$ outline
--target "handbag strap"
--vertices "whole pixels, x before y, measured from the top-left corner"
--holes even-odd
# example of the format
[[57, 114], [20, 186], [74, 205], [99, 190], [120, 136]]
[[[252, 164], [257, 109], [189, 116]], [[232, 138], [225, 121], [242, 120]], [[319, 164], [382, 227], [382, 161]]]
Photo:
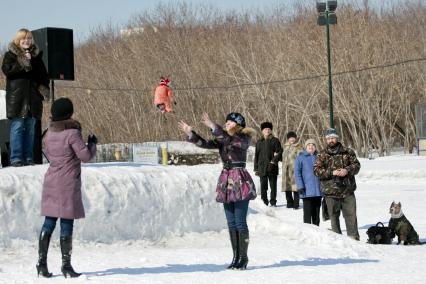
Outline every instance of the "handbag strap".
[[378, 227], [380, 223], [382, 227], [385, 227], [383, 223], [382, 222], [379, 222], [375, 225]]

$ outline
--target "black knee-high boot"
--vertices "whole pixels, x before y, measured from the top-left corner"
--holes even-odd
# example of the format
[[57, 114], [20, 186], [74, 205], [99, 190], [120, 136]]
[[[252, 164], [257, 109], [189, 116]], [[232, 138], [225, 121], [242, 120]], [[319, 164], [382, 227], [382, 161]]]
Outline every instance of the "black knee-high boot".
[[233, 258], [231, 264], [226, 268], [228, 269], [232, 269], [236, 265], [239, 258], [239, 232], [236, 230], [229, 230], [230, 239], [233, 252]]
[[39, 238], [38, 258], [38, 262], [36, 265], [37, 273], [38, 277], [40, 274], [44, 277], [50, 278], [53, 274], [48, 271], [47, 262], [47, 255], [51, 237], [51, 233], [42, 230], [40, 233]]
[[249, 233], [248, 231], [244, 232], [239, 231], [239, 256], [237, 264], [234, 267], [234, 269], [245, 270], [247, 266], [248, 262], [248, 258], [247, 253], [249, 242]]
[[82, 274], [74, 271], [73, 267], [71, 265], [71, 261], [72, 241], [72, 236], [67, 236], [65, 237], [60, 237], [60, 242], [62, 257], [62, 265], [61, 270], [65, 278], [69, 277], [73, 278], [78, 277]]

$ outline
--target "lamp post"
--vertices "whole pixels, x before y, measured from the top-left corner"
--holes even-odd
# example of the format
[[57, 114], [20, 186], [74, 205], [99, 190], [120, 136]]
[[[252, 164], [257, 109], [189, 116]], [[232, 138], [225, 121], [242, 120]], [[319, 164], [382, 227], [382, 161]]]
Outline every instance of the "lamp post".
[[331, 66], [331, 59], [330, 36], [330, 30], [329, 26], [332, 25], [337, 24], [337, 18], [335, 12], [337, 5], [337, 1], [317, 1], [317, 9], [319, 13], [318, 20], [318, 25], [322, 26], [326, 25], [326, 33], [327, 51], [328, 73], [328, 84], [329, 104], [330, 124], [330, 128], [334, 128], [334, 124], [333, 101], [332, 87]]

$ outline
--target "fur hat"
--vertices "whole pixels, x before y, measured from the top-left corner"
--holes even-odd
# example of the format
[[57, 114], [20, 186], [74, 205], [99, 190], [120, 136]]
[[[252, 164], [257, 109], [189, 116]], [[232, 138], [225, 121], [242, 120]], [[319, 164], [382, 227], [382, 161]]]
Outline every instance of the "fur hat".
[[305, 149], [307, 146], [307, 145], [312, 144], [316, 146], [317, 148], [317, 144], [315, 140], [314, 139], [310, 139], [306, 140], [306, 142], [304, 144]]
[[293, 131], [289, 131], [286, 136], [287, 140], [291, 138], [297, 138], [297, 134]]
[[273, 128], [273, 127], [272, 123], [267, 121], [267, 122], [260, 123], [262, 124], [260, 126], [261, 130], [262, 130], [266, 128], [269, 128], [271, 131]]
[[338, 134], [337, 133], [336, 129], [332, 128], [327, 128], [329, 129], [325, 130], [324, 134], [325, 138], [339, 138]]
[[167, 85], [171, 82], [170, 81], [168, 78], [161, 76], [160, 79], [160, 84]]
[[67, 98], [59, 98], [52, 103], [51, 110], [51, 117], [52, 121], [60, 121], [70, 119], [73, 114], [73, 104], [71, 100]]
[[226, 121], [230, 120], [236, 123], [244, 128], [246, 125], [244, 115], [243, 117], [240, 113], [232, 112], [233, 113], [229, 113], [226, 117]]

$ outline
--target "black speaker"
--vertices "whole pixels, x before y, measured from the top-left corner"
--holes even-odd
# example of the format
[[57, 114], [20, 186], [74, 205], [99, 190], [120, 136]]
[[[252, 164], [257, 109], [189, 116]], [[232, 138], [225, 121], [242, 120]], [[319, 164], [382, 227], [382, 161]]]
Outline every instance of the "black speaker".
[[32, 33], [34, 41], [39, 48], [39, 49], [43, 51], [43, 61], [47, 69], [50, 80], [74, 80], [74, 62], [73, 39], [73, 30], [71, 29], [47, 27], [41, 29], [33, 30]]

